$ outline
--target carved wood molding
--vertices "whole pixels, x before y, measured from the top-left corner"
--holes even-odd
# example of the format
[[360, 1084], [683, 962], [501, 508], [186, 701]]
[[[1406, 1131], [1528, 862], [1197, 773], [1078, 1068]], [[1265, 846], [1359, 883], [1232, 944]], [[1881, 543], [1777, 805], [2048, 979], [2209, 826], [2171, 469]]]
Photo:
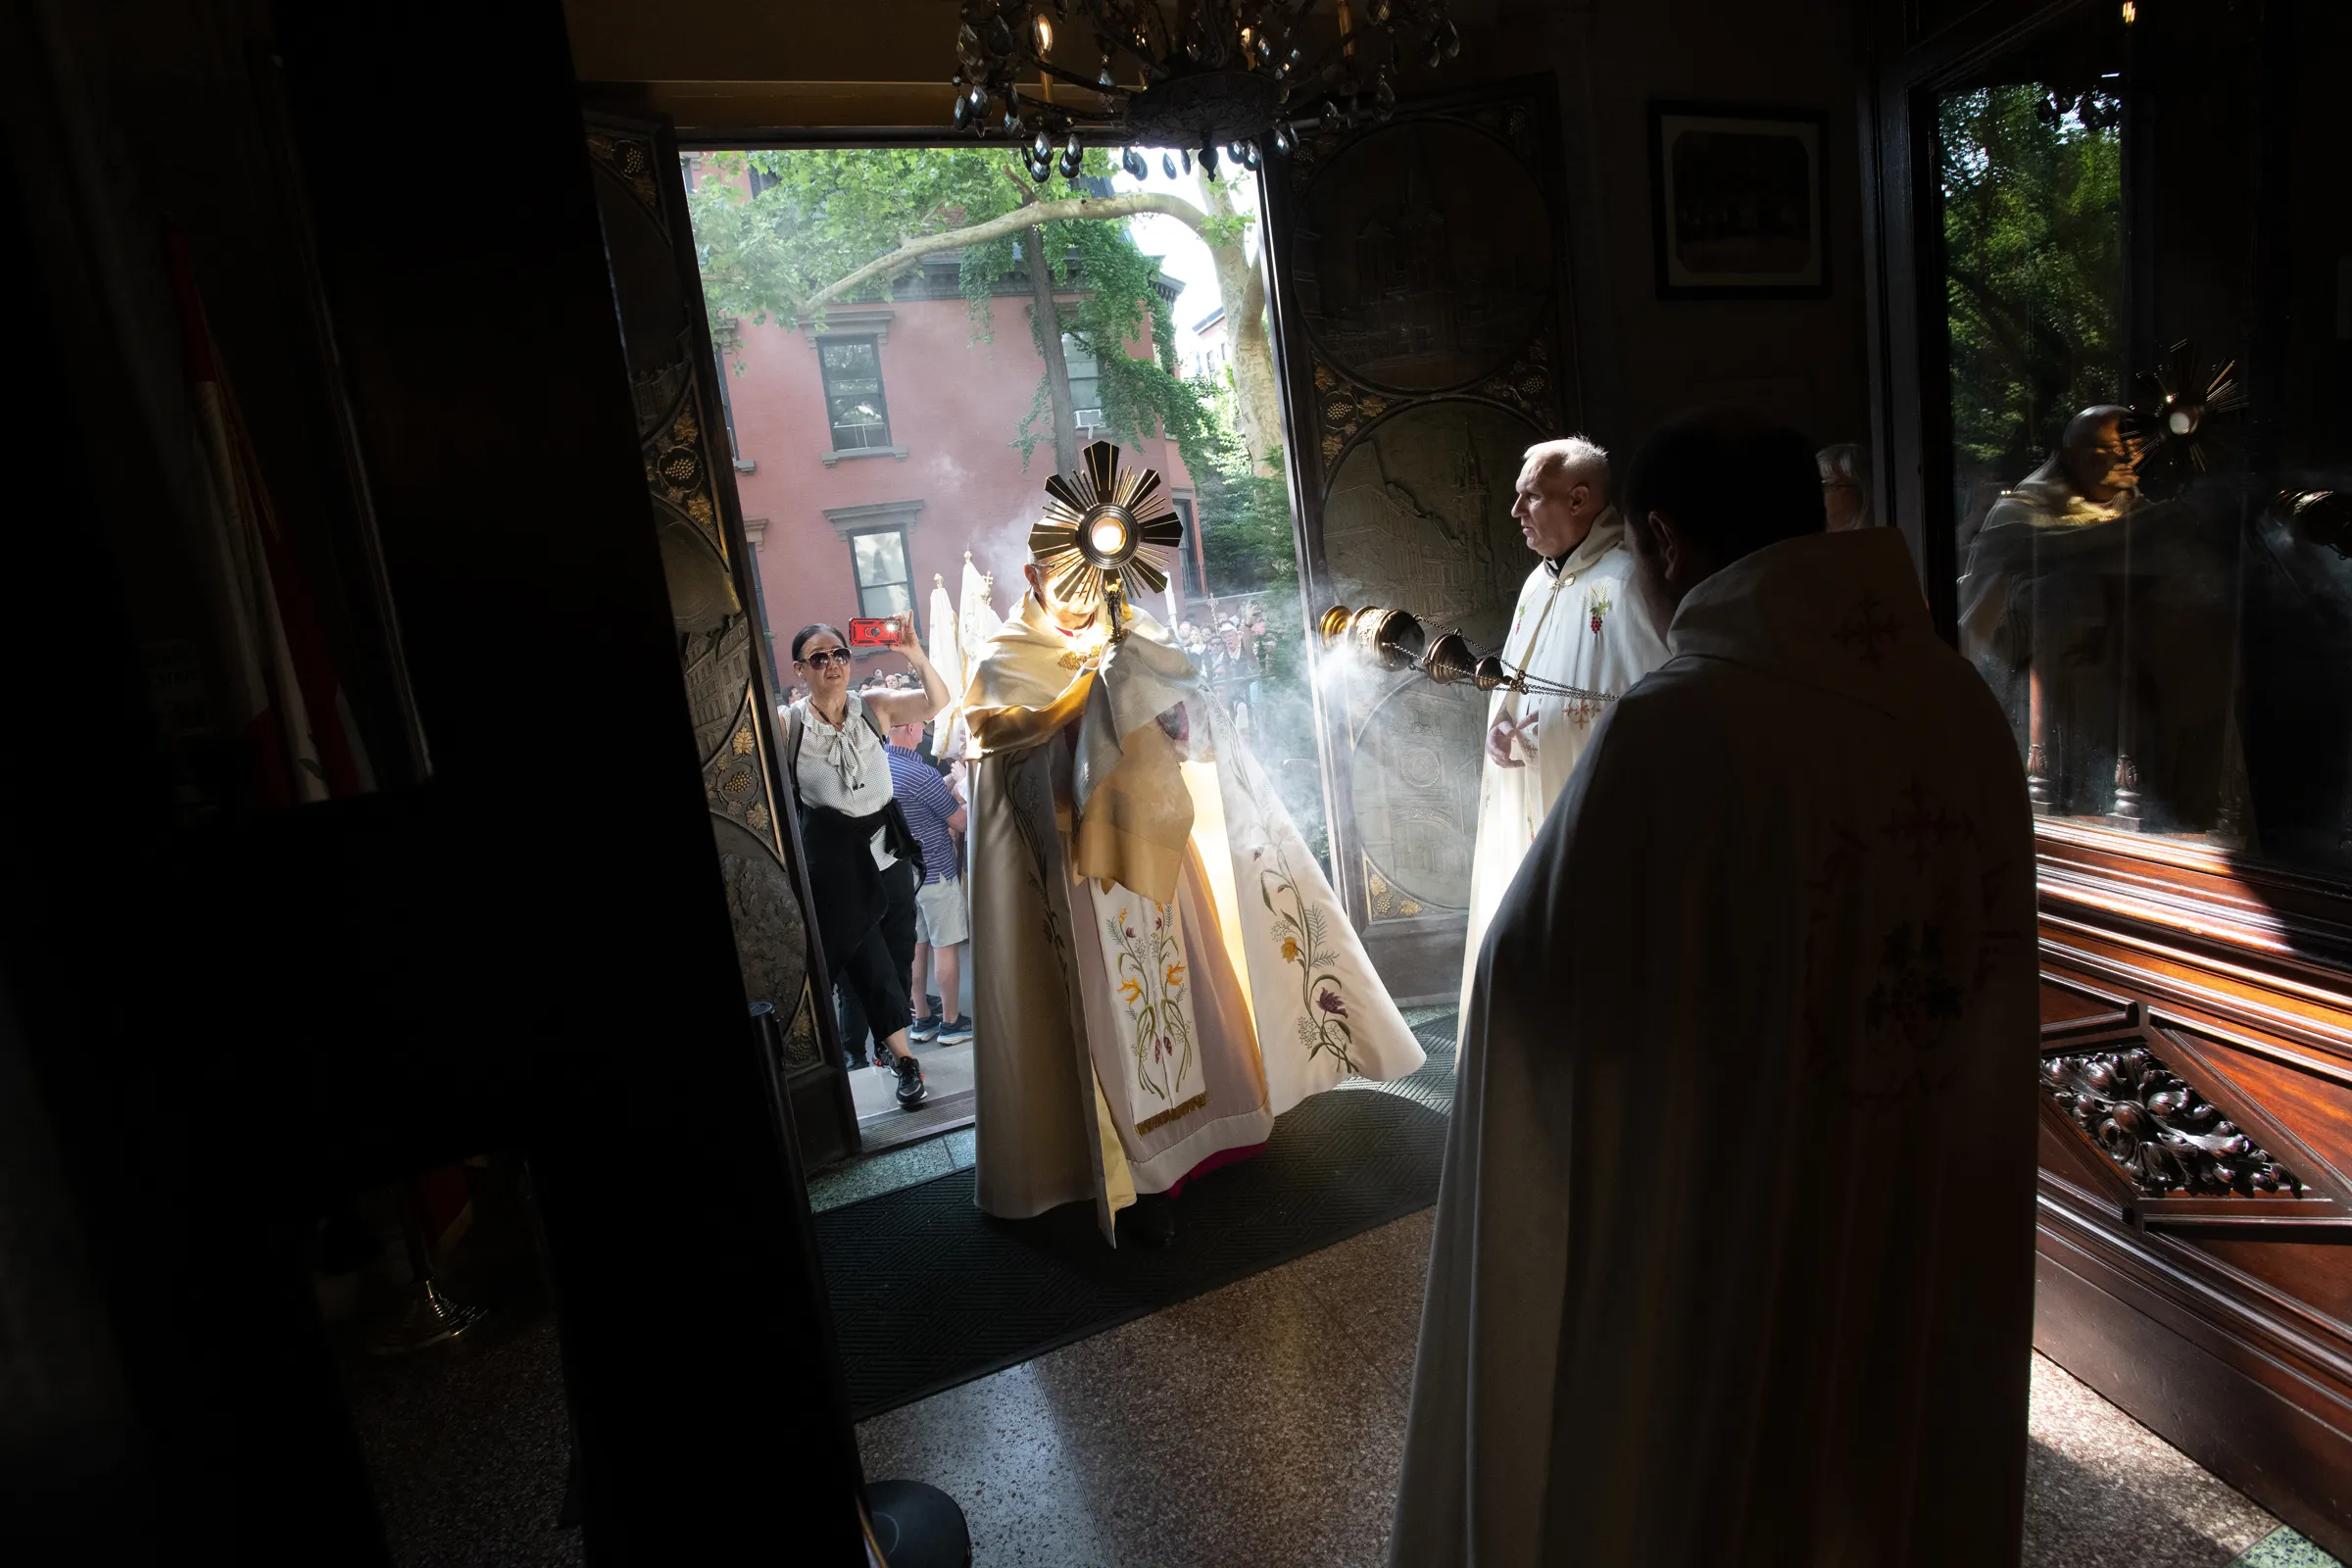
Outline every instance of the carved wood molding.
[[2036, 859], [2046, 905], [2069, 906], [2152, 928], [2190, 944], [2265, 955], [2318, 976], [2333, 975], [2338, 996], [2352, 993], [2352, 885], [2243, 858], [2208, 845], [2111, 832], [2044, 818], [2036, 822]]
[[2247, 1090], [2224, 1058], [2231, 1051], [2277, 1062], [2329, 1083], [2352, 1082], [2342, 1064], [2297, 1051], [2266, 1033], [2178, 1008], [2141, 989], [2135, 976], [2111, 972], [2115, 988], [2085, 983], [2080, 972], [2045, 966], [2053, 946], [2044, 938], [2044, 1011], [2062, 1013], [2042, 1024], [2041, 1112], [2047, 1132], [2081, 1152], [2079, 1165], [2097, 1190], [2088, 1192], [2044, 1161], [2043, 1182], [2060, 1184], [2112, 1226], [2136, 1232], [2201, 1233], [2276, 1241], [2352, 1238], [2352, 1180]]
[[2253, 969], [2200, 957], [2171, 946], [2139, 940], [2106, 926], [2057, 919], [2045, 911], [2040, 920], [2040, 951], [2046, 968], [2112, 983], [2194, 1018], [2198, 1025], [2221, 1032], [2252, 1049], [2276, 1055], [2352, 1088], [2352, 1018], [2338, 1000], [2314, 990], [2280, 990]]
[[2080, 1191], [2044, 1173], [2037, 1199], [2038, 1249], [2045, 1264], [2055, 1262], [2123, 1299], [2190, 1343], [2265, 1382], [2290, 1378], [2320, 1391], [2348, 1414], [2352, 1414], [2352, 1327], [2182, 1242], [2160, 1234], [2138, 1234], [2115, 1229], [2095, 1207], [2085, 1208]]
[[[2044, 1043], [2094, 1036], [2132, 1027], [2139, 1022], [2139, 1004], [2133, 1000], [2053, 975], [2045, 970], [2041, 977], [2044, 1018], [2039, 1030]], [[2057, 1018], [2049, 1017], [2051, 992], [2057, 992], [2081, 1004], [2079, 1009]]]
[[2242, 859], [2210, 845], [2128, 835], [2045, 819], [2036, 824], [2038, 921], [2045, 967], [2176, 1008], [2248, 1040], [2248, 1048], [2275, 1055], [2287, 1051], [2299, 1065], [2352, 1087], [2352, 888], [2279, 866]]
[[[2132, 1039], [2043, 1056], [2042, 1088], [2061, 1114], [2123, 1173], [2141, 1200], [2224, 1199], [2211, 1212], [2282, 1214], [2328, 1202], [2272, 1152], [2263, 1147], [2144, 1041]], [[2245, 1205], [2225, 1201], [2233, 1197], [2250, 1200]]]

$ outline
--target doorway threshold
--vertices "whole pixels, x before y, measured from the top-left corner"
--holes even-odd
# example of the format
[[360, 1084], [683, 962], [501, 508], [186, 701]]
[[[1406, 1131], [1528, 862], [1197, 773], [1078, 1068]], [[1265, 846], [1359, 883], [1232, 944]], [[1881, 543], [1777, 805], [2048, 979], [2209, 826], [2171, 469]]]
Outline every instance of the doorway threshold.
[[912, 1112], [895, 1107], [858, 1118], [862, 1153], [869, 1155], [933, 1139], [971, 1126], [975, 1117], [975, 1095], [969, 1088], [944, 1095], [936, 1091]]
[[965, 1124], [877, 1152], [870, 1144], [866, 1153], [808, 1179], [810, 1209], [819, 1214], [960, 1171], [968, 1171], [976, 1159], [975, 1136], [966, 1113]]
[[971, 1124], [974, 1115], [975, 1080], [972, 1044], [916, 1047], [916, 1056], [923, 1069], [928, 1096], [913, 1111], [901, 1108], [896, 1100], [897, 1078], [891, 1070], [868, 1065], [849, 1073], [863, 1153], [870, 1154], [930, 1139]]

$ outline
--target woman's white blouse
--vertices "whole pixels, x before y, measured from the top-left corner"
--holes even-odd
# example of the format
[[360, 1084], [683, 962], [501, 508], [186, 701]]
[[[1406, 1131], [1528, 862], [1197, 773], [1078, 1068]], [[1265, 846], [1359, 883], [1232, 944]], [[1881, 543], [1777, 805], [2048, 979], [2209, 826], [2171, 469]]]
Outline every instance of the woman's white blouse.
[[[813, 712], [806, 699], [791, 705], [793, 722], [806, 730], [800, 746], [797, 773], [801, 796], [806, 805], [831, 808], [850, 816], [865, 816], [882, 809], [895, 794], [885, 744], [865, 718], [861, 697], [849, 693], [845, 721], [839, 731]], [[884, 846], [884, 832], [877, 828], [872, 844], [877, 865], [886, 868], [897, 862]]]

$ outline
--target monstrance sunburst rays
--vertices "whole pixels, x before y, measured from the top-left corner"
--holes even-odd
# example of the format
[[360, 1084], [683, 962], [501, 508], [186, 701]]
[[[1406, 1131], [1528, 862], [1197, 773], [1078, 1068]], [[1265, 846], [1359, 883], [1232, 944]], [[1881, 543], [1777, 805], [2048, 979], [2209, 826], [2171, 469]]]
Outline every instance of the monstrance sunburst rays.
[[2193, 343], [2183, 340], [2173, 345], [2165, 363], [2151, 377], [2158, 397], [2134, 411], [2145, 446], [2142, 463], [2163, 453], [2202, 473], [2208, 466], [2209, 444], [2218, 436], [2213, 424], [2215, 416], [2242, 412], [2251, 401], [2235, 374], [2233, 360], [2209, 370]]
[[1078, 607], [1107, 600], [1111, 603], [1110, 636], [1123, 638], [1128, 575], [1152, 593], [1165, 590], [1183, 531], [1179, 517], [1160, 490], [1161, 478], [1154, 469], [1121, 469], [1118, 447], [1104, 440], [1085, 448], [1078, 472], [1071, 475], [1054, 474], [1045, 481], [1048, 498], [1040, 520], [1032, 527], [1028, 544], [1055, 598]]

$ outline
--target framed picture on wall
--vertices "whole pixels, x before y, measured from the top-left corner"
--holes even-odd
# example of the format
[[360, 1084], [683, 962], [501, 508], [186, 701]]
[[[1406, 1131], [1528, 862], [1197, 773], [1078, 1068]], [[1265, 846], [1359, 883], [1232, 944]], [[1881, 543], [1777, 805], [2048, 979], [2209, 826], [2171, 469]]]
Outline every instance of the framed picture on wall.
[[1657, 293], [1662, 298], [1820, 298], [1827, 294], [1822, 158], [1827, 116], [1816, 111], [1652, 101], [1648, 119]]

